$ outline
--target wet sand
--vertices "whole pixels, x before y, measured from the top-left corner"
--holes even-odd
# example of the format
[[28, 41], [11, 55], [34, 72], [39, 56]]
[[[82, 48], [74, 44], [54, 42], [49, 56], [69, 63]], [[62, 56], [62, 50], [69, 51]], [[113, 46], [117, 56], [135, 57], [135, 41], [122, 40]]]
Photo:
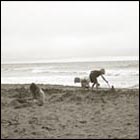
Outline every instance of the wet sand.
[[43, 107], [32, 103], [30, 99], [31, 95], [29, 91], [29, 85], [22, 85], [1, 85], [1, 138], [6, 139], [42, 139], [40, 138], [49, 139], [81, 139], [85, 138], [92, 139], [139, 139], [139, 89], [117, 89], [114, 91], [108, 89], [104, 89], [96, 90], [92, 91], [87, 89], [83, 89], [79, 87], [50, 85], [38, 85], [44, 90], [46, 97], [46, 101]]

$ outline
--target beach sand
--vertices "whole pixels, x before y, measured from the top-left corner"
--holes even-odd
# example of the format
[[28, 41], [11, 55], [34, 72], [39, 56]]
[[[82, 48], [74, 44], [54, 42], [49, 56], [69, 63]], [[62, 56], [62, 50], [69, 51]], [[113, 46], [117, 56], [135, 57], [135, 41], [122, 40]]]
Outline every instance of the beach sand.
[[107, 89], [101, 89], [92, 91], [87, 89], [83, 89], [79, 87], [52, 85], [38, 85], [45, 91], [46, 99], [44, 106], [40, 106], [33, 104], [29, 98], [31, 95], [29, 91], [29, 85], [17, 84], [19, 85], [6, 85], [2, 84], [1, 87], [1, 138], [6, 139], [38, 139], [42, 138], [47, 139], [67, 139], [69, 138], [74, 139], [78, 138], [79, 139], [87, 138], [96, 139], [138, 139], [139, 137], [139, 89], [117, 89], [114, 91]]

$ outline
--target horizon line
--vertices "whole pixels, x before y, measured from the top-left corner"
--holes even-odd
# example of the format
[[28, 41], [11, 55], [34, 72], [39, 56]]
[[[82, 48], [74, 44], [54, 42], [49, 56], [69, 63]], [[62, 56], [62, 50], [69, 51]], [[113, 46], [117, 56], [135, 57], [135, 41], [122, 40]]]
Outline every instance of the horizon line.
[[72, 63], [76, 62], [74, 63], [83, 62], [102, 62], [107, 61], [105, 62], [110, 61], [137, 61], [139, 60], [139, 56], [100, 56], [100, 57], [84, 58], [70, 58], [72, 59], [68, 58], [62, 59], [57, 60], [59, 59], [45, 60], [46, 59], [38, 60], [32, 60], [22, 61], [24, 60], [18, 61], [13, 61], [5, 62], [1, 62], [1, 64], [25, 64], [40, 63]]

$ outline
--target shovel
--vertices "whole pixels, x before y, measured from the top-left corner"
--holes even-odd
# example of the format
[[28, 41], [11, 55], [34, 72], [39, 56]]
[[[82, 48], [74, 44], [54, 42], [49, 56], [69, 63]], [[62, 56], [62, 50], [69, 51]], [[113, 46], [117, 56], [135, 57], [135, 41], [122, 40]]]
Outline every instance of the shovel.
[[111, 90], [111, 91], [115, 91], [115, 89], [113, 85], [111, 87], [110, 84], [107, 82], [106, 82], [108, 86]]
[[107, 82], [106, 82], [109, 88], [111, 88], [110, 84]]

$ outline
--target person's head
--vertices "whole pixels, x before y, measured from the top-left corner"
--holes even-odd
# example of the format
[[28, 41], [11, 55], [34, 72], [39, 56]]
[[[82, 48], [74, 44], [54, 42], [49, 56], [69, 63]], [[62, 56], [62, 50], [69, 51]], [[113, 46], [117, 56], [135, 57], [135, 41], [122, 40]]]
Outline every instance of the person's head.
[[40, 88], [34, 83], [33, 82], [30, 86], [30, 91], [34, 93], [35, 92]]
[[100, 69], [101, 73], [104, 74], [105, 74], [105, 69]]

